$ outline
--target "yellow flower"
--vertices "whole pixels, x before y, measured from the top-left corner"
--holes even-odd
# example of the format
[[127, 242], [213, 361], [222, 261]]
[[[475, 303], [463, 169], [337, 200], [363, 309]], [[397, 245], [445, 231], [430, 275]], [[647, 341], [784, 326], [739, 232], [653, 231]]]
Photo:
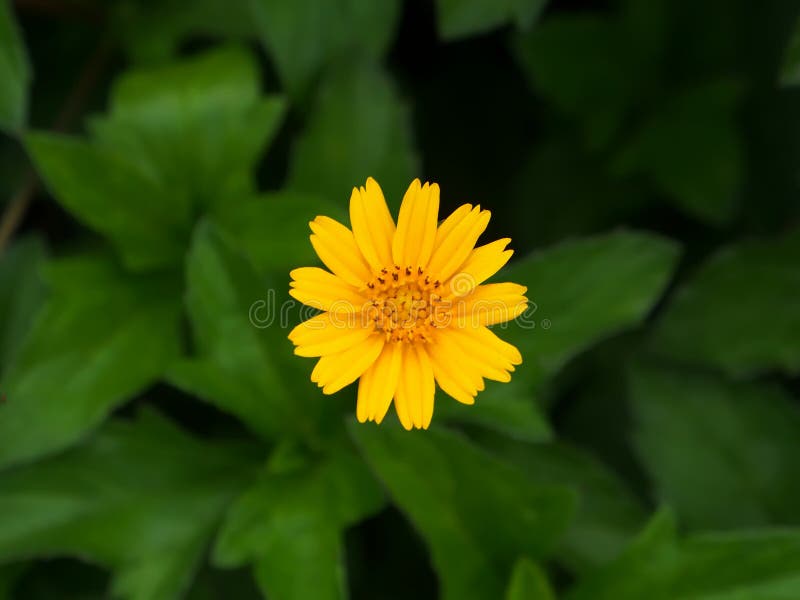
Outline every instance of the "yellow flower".
[[518, 350], [495, 335], [487, 326], [516, 318], [527, 307], [526, 287], [511, 283], [480, 284], [504, 266], [514, 251], [506, 249], [510, 239], [502, 239], [475, 249], [476, 242], [489, 223], [490, 212], [466, 203], [438, 225], [439, 185], [413, 181], [403, 199], [396, 225], [388, 209], [380, 186], [370, 177], [363, 188], [354, 188], [350, 200], [350, 229], [329, 217], [319, 216], [310, 223], [312, 246], [330, 271], [311, 266], [292, 270], [291, 296], [324, 312], [298, 325], [289, 335], [298, 356], [320, 357], [310, 379], [330, 395], [360, 378], [357, 405], [357, 420], [381, 423], [393, 398], [399, 420], [405, 428], [428, 428], [433, 414], [435, 384], [459, 402], [472, 405], [478, 392], [484, 389], [484, 378], [506, 383], [522, 359]]

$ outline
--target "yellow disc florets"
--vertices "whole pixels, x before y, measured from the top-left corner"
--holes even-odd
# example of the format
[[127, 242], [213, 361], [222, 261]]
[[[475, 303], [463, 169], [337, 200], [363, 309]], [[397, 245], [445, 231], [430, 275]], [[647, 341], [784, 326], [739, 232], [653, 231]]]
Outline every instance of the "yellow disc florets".
[[387, 341], [402, 342], [429, 342], [432, 330], [445, 325], [450, 315], [449, 302], [442, 297], [442, 283], [420, 267], [392, 265], [394, 267], [381, 269], [380, 274], [367, 284], [367, 292], [370, 298], [369, 317], [373, 322], [376, 330], [384, 332]]

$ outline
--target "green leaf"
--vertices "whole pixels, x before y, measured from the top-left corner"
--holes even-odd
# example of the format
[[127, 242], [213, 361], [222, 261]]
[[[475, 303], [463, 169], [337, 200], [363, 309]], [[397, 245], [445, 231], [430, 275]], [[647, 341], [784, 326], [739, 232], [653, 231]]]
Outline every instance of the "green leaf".
[[555, 600], [555, 595], [543, 570], [536, 563], [524, 558], [518, 561], [514, 568], [509, 586], [506, 592], [505, 600]]
[[476, 405], [467, 406], [457, 402], [441, 393], [437, 398], [435, 406], [436, 418], [455, 422], [475, 424], [507, 435], [515, 439], [533, 442], [545, 442], [553, 439], [553, 431], [547, 419], [533, 397], [523, 398], [512, 394], [509, 398], [504, 394], [502, 389], [497, 389], [499, 384], [487, 381], [487, 388], [493, 391], [479, 395]]
[[800, 297], [800, 234], [793, 233], [780, 238], [762, 241], [748, 241], [723, 248], [703, 263], [677, 291], [657, 324], [651, 345], [655, 351], [682, 361], [712, 365], [736, 376], [751, 375], [771, 369], [779, 369], [792, 373], [800, 373], [800, 304], [785, 299]]
[[620, 559], [581, 582], [565, 597], [569, 600], [638, 600], [645, 598], [656, 600], [772, 600], [796, 598], [800, 593], [800, 529], [758, 530], [743, 533], [698, 535], [682, 541], [676, 539], [674, 522], [668, 514], [660, 513]]
[[488, 426], [495, 426], [496, 420], [493, 415], [482, 416], [486, 404], [490, 413], [499, 404], [520, 404], [523, 410], [530, 410], [535, 390], [573, 358], [600, 340], [635, 326], [643, 320], [664, 289], [677, 261], [678, 249], [671, 241], [649, 234], [620, 231], [614, 233], [567, 241], [515, 263], [503, 271], [502, 279], [527, 286], [531, 305], [528, 311], [507, 327], [500, 327], [499, 335], [519, 348], [524, 362], [513, 375], [510, 383], [490, 386], [477, 397], [470, 420], [483, 420]]
[[440, 35], [446, 40], [453, 40], [487, 32], [513, 21], [521, 28], [529, 28], [542, 12], [548, 0], [437, 0], [438, 23]]
[[609, 149], [616, 154], [613, 171], [619, 180], [635, 174], [643, 174], [675, 205], [692, 216], [715, 225], [729, 224], [736, 214], [744, 170], [744, 152], [742, 134], [738, 125], [743, 86], [736, 82], [717, 80], [666, 95], [662, 91], [676, 88], [674, 81], [664, 81], [664, 66], [669, 60], [670, 28], [666, 26], [675, 16], [665, 14], [667, 2], [645, 9], [634, 2], [625, 2], [616, 17], [582, 14], [549, 18], [529, 34], [516, 36], [513, 41], [515, 55], [535, 91], [550, 100], [557, 109], [580, 125], [591, 150]]
[[310, 85], [326, 65], [344, 58], [366, 59], [375, 62], [382, 58], [393, 38], [400, 13], [400, 0], [387, 0], [380, 2], [362, 2], [358, 0], [251, 0], [255, 19], [262, 41], [274, 62], [286, 89], [294, 96], [304, 95]]
[[106, 236], [117, 249], [128, 267], [139, 270], [175, 265], [181, 261], [189, 231], [189, 208], [184, 198], [174, 196], [150, 174], [132, 162], [126, 154], [73, 138], [48, 133], [34, 133], [26, 136], [26, 144], [38, 171], [59, 203], [85, 225]]
[[344, 204], [349, 198], [353, 187], [363, 185], [367, 177], [373, 176], [382, 187], [390, 206], [399, 206], [400, 198], [416, 174], [418, 160], [411, 141], [411, 124], [407, 108], [398, 98], [388, 77], [378, 69], [364, 65], [357, 65], [350, 69], [333, 72], [322, 84], [312, 116], [302, 136], [297, 140], [292, 157], [289, 180], [290, 189], [338, 200]]
[[13, 16], [10, 0], [0, 0], [0, 79], [3, 83], [0, 87], [0, 130], [15, 131], [24, 125], [27, 113], [27, 102], [28, 86], [31, 77], [29, 65], [21, 36]]
[[225, 506], [253, 472], [253, 462], [248, 449], [225, 442], [209, 444], [196, 441], [154, 413], [144, 413], [132, 421], [113, 421], [88, 442], [58, 457], [0, 474], [0, 560], [57, 555], [76, 556], [98, 562], [115, 570], [113, 585], [115, 595], [144, 600], [177, 597], [188, 584]]
[[319, 260], [309, 241], [309, 222], [319, 215], [325, 215], [346, 222], [345, 202], [337, 204], [326, 200], [305, 194], [288, 191], [269, 194], [231, 205], [214, 220], [225, 233], [235, 240], [257, 268], [262, 271], [285, 271], [302, 266], [317, 264]]
[[651, 177], [659, 189], [689, 214], [714, 224], [720, 225], [730, 223], [738, 206], [738, 194], [742, 183], [744, 164], [744, 148], [741, 134], [737, 127], [738, 110], [742, 91], [740, 86], [728, 81], [708, 83], [686, 90], [668, 99], [647, 118], [633, 139], [618, 157], [616, 168], [627, 174], [638, 171]]
[[260, 97], [259, 69], [252, 55], [242, 49], [234, 47], [212, 51], [171, 64], [132, 71], [122, 76], [113, 87], [109, 115], [92, 121], [92, 130], [103, 145], [123, 152], [174, 194], [202, 207], [225, 208], [233, 197], [254, 192], [253, 168], [261, 153], [275, 135], [284, 115], [285, 103], [280, 96]]
[[607, 566], [582, 579], [565, 597], [569, 600], [612, 600], [631, 600], [651, 597], [655, 600], [678, 600], [664, 594], [679, 560], [674, 517], [669, 511], [661, 511], [654, 516], [641, 533], [629, 544], [624, 553]]
[[252, 430], [268, 439], [294, 434], [312, 437], [320, 427], [333, 427], [341, 424], [330, 416], [336, 405], [308, 385], [304, 365], [293, 356], [291, 343], [287, 339], [290, 315], [285, 310], [286, 283], [278, 284], [257, 274], [248, 261], [208, 223], [202, 223], [197, 229], [187, 261], [187, 288], [186, 303], [192, 324], [196, 350], [194, 358], [181, 360], [170, 368], [167, 378], [171, 383], [239, 417]]
[[735, 384], [716, 377], [675, 370], [640, 367], [632, 372], [630, 400], [635, 417], [634, 439], [637, 452], [656, 488], [659, 498], [673, 507], [687, 527], [698, 529], [736, 528], [774, 523], [800, 524], [800, 512], [796, 500], [800, 493], [800, 480], [795, 476], [800, 448], [800, 412], [789, 397], [778, 388], [765, 385]]
[[535, 444], [518, 442], [499, 435], [491, 435], [482, 437], [483, 445], [490, 449], [505, 461], [515, 465], [525, 473], [530, 480], [542, 485], [562, 485], [573, 489], [577, 495], [578, 501], [574, 520], [563, 539], [558, 552], [559, 557], [571, 570], [579, 572], [596, 568], [619, 554], [628, 542], [639, 530], [645, 520], [645, 513], [640, 501], [618, 476], [587, 453], [563, 443]]
[[350, 430], [367, 460], [385, 484], [392, 498], [426, 540], [440, 580], [443, 599], [502, 598], [513, 563], [521, 554], [535, 558], [547, 556], [568, 525], [574, 508], [574, 495], [568, 490], [558, 486], [545, 486], [530, 482], [520, 471], [488, 455], [459, 435], [435, 429], [424, 432], [404, 432], [397, 427], [353, 425]]
[[4, 252], [0, 261], [0, 372], [6, 369], [13, 360], [31, 325], [45, 297], [44, 287], [40, 274], [40, 268], [45, 256], [44, 243], [38, 238], [24, 238], [13, 245]]
[[780, 81], [783, 86], [791, 86], [800, 85], [800, 17], [797, 22], [785, 53], [784, 61], [780, 77]]
[[0, 466], [14, 464], [58, 450], [74, 442], [101, 422], [112, 410], [156, 381], [167, 363], [179, 352], [179, 308], [174, 275], [134, 276], [123, 273], [113, 261], [104, 256], [87, 254], [51, 264], [48, 277], [52, 293], [13, 364], [4, 374], [1, 388], [7, 395], [0, 420]]
[[229, 511], [215, 549], [215, 562], [221, 566], [234, 567], [253, 561], [258, 582], [265, 595], [276, 600], [329, 599], [343, 599], [347, 597], [343, 558], [343, 533], [346, 528], [377, 512], [383, 504], [383, 493], [360, 458], [347, 448], [332, 448], [323, 459], [287, 468], [274, 463], [268, 466], [257, 484], [245, 492]]
[[658, 299], [674, 270], [678, 256], [678, 248], [673, 242], [651, 234], [622, 231], [614, 233], [567, 241], [514, 264], [504, 272], [503, 279], [527, 286], [529, 297], [536, 308], [519, 327], [511, 327], [502, 335], [520, 348], [527, 365], [527, 377], [533, 381], [556, 372], [570, 359], [597, 342], [640, 323]]

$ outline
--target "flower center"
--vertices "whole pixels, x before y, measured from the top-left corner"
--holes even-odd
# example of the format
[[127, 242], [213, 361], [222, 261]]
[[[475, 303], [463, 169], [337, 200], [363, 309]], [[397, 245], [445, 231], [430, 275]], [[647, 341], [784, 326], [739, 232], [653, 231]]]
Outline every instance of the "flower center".
[[445, 326], [450, 316], [450, 303], [441, 296], [441, 282], [435, 279], [422, 268], [404, 267], [395, 265], [391, 268], [383, 268], [378, 276], [367, 284], [367, 291], [370, 297], [369, 316], [374, 323], [375, 329], [384, 333], [387, 341], [404, 342], [429, 342], [434, 329]]

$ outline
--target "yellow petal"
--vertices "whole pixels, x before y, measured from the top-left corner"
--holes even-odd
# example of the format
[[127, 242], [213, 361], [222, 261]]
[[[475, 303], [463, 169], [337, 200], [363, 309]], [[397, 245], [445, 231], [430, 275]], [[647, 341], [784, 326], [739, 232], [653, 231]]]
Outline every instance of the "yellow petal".
[[332, 272], [350, 284], [360, 289], [372, 278], [372, 274], [357, 245], [351, 231], [339, 222], [324, 216], [319, 216], [309, 224], [314, 234], [310, 236], [311, 242], [315, 250], [322, 261]]
[[314, 357], [339, 353], [361, 343], [368, 337], [376, 333], [372, 324], [365, 315], [345, 313], [323, 313], [301, 323], [295, 327], [289, 335], [289, 339], [296, 345], [295, 354], [299, 356]]
[[473, 391], [469, 380], [454, 362], [453, 357], [442, 354], [439, 350], [440, 346], [437, 344], [429, 344], [427, 350], [431, 361], [435, 379], [441, 389], [447, 394], [459, 402], [469, 405], [474, 404], [477, 390]]
[[443, 346], [448, 349], [449, 353], [455, 356], [459, 356], [459, 365], [463, 370], [480, 376], [480, 377], [502, 382], [510, 381], [510, 371], [514, 370], [513, 364], [494, 353], [476, 346], [473, 339], [460, 334], [460, 330], [451, 326], [439, 342]]
[[405, 345], [403, 352], [401, 379], [402, 397], [401, 402], [405, 404], [414, 427], [419, 428], [428, 428], [433, 412], [435, 385], [433, 372], [430, 360], [424, 348], [419, 345], [413, 345]]
[[434, 254], [436, 253], [436, 249], [440, 247], [443, 241], [456, 226], [459, 223], [472, 211], [473, 207], [471, 204], [464, 204], [459, 207], [445, 219], [442, 222], [438, 227], [434, 245]]
[[419, 179], [415, 179], [410, 185], [404, 195], [398, 217], [398, 223], [393, 242], [393, 259], [394, 263], [401, 266], [407, 264], [406, 257], [406, 248], [409, 231], [409, 224], [411, 213], [417, 201], [417, 197], [421, 188], [421, 183]]
[[376, 423], [380, 424], [385, 416], [391, 403], [392, 398], [397, 388], [402, 367], [402, 344], [396, 343], [390, 346], [390, 355], [385, 360], [386, 364], [382, 364], [380, 370], [376, 375], [382, 386], [389, 392], [387, 397], [383, 390], [380, 394], [373, 395], [372, 414], [372, 418]]
[[361, 376], [358, 393], [357, 416], [359, 421], [373, 420], [380, 424], [386, 413], [397, 388], [402, 362], [402, 344], [398, 343], [384, 344], [382, 352], [373, 365]]
[[514, 365], [521, 364], [522, 358], [518, 350], [512, 345], [502, 340], [486, 327], [467, 328], [449, 327], [447, 333], [447, 337], [461, 347], [468, 356], [480, 365], [484, 377], [498, 381], [506, 382], [510, 381], [510, 372], [514, 370]]
[[427, 183], [422, 187], [416, 178], [405, 194], [399, 213], [397, 228], [393, 242], [392, 253], [395, 264], [414, 268], [426, 266], [431, 254], [436, 236], [439, 202], [439, 185]]
[[370, 177], [366, 183], [366, 187], [354, 188], [350, 200], [350, 217], [353, 233], [357, 244], [363, 255], [374, 270], [391, 265], [393, 260], [392, 255], [392, 243], [395, 231], [395, 225], [388, 208], [382, 191], [376, 181]]
[[476, 328], [468, 328], [461, 330], [476, 339], [481, 346], [486, 348], [490, 348], [502, 356], [513, 365], [520, 365], [523, 361], [522, 357], [518, 349], [513, 345], [503, 340], [487, 327], [480, 327]]
[[374, 378], [369, 375], [374, 368], [374, 364], [363, 373], [359, 380], [357, 399], [356, 415], [359, 423], [363, 423], [367, 421], [369, 415], [370, 409], [369, 403], [371, 394], [374, 388], [373, 383]]
[[[485, 389], [482, 373], [482, 365], [469, 355], [447, 335], [447, 329], [438, 333], [432, 343], [428, 347], [428, 352], [434, 363], [435, 371], [444, 379], [450, 380], [453, 385], [449, 386], [457, 388], [472, 398], [480, 391]], [[461, 398], [441, 386], [449, 394], [461, 402], [464, 394], [460, 394]]]
[[379, 356], [384, 345], [384, 336], [375, 334], [369, 337], [357, 345], [337, 354], [323, 356], [319, 361], [312, 374], [312, 381], [316, 382], [318, 386], [323, 388], [323, 393], [329, 395], [334, 393], [358, 379], [374, 362]]
[[360, 294], [354, 287], [335, 275], [317, 267], [305, 267], [292, 270], [290, 274], [292, 278], [290, 294], [304, 304], [323, 311], [340, 312], [358, 312], [364, 309], [368, 303], [368, 299]]
[[434, 410], [435, 392], [435, 381], [432, 363], [425, 346], [419, 345], [415, 345], [420, 367], [421, 387], [420, 394], [422, 406], [422, 428], [427, 430], [431, 422]]
[[478, 206], [464, 216], [441, 241], [440, 245], [435, 248], [434, 254], [429, 264], [430, 273], [436, 278], [442, 281], [446, 280], [462, 266], [468, 258], [481, 234], [485, 231], [491, 216], [490, 211], [482, 211]]
[[422, 424], [422, 381], [421, 368], [419, 362], [419, 356], [414, 345], [405, 345], [403, 357], [403, 368], [401, 374], [401, 378], [403, 379], [405, 395], [412, 421], [416, 428], [420, 428]]
[[501, 323], [514, 319], [524, 312], [528, 305], [528, 300], [524, 295], [528, 289], [523, 286], [512, 283], [498, 283], [478, 286], [473, 292], [464, 298], [455, 302], [452, 310], [458, 321], [459, 326], [464, 327], [468, 326], [476, 327]]
[[[407, 382], [402, 372], [401, 372], [394, 398], [394, 404], [397, 415], [403, 427], [407, 430], [413, 429], [413, 422], [410, 409], [407, 387]], [[405, 361], [403, 361], [403, 371], [405, 367]]]
[[447, 283], [445, 288], [454, 296], [459, 297], [465, 296], [473, 291], [477, 286], [500, 270], [508, 261], [513, 254], [513, 250], [504, 250], [511, 241], [508, 237], [477, 248], [471, 252], [464, 264], [459, 267], [457, 272]]

